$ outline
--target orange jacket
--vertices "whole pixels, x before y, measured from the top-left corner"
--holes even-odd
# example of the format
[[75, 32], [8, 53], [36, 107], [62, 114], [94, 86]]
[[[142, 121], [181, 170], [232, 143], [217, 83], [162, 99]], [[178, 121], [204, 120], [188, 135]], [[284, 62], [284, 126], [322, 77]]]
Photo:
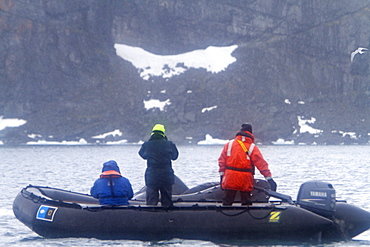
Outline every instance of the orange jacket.
[[[253, 166], [255, 166], [265, 178], [271, 177], [271, 173], [268, 167], [268, 163], [264, 159], [259, 149], [253, 142], [254, 136], [249, 132], [242, 131], [237, 133], [236, 138], [225, 145], [218, 160], [220, 174], [223, 175], [222, 188], [225, 189], [243, 191], [252, 191], [253, 189], [254, 179], [252, 171], [254, 170]], [[243, 143], [249, 155], [247, 155], [239, 141]]]

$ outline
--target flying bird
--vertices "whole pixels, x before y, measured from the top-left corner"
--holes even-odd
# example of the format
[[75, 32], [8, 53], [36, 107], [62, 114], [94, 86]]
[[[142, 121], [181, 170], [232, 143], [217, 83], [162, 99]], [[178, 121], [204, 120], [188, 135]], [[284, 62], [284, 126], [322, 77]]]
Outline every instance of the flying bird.
[[361, 54], [365, 53], [368, 49], [369, 51], [369, 49], [361, 47], [358, 48], [358, 49], [351, 53], [351, 62], [353, 62], [354, 56], [357, 54]]

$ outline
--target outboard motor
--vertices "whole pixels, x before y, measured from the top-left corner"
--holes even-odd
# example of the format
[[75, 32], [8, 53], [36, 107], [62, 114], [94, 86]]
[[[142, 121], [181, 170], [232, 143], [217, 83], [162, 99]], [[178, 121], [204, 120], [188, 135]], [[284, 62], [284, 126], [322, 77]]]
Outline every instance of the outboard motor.
[[297, 202], [298, 205], [305, 209], [323, 216], [326, 217], [330, 217], [334, 215], [335, 211], [336, 201], [335, 190], [331, 184], [326, 182], [318, 181], [309, 181], [302, 184], [298, 193]]

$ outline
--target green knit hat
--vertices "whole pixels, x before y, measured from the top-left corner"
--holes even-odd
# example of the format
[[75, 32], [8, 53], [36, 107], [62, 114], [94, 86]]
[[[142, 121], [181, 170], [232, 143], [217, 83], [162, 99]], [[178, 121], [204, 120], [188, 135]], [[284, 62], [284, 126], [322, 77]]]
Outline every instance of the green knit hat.
[[162, 132], [164, 134], [165, 133], [165, 129], [164, 125], [160, 124], [157, 124], [153, 127], [152, 132], [157, 131]]

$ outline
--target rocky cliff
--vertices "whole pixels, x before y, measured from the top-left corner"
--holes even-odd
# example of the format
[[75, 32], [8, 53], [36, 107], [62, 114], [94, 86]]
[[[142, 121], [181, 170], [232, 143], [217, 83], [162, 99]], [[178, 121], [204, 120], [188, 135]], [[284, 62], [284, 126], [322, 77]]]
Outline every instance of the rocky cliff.
[[[260, 142], [269, 143], [280, 138], [297, 142], [337, 144], [342, 143], [368, 143], [370, 130], [370, 110], [369, 54], [366, 49], [370, 48], [370, 1], [356, 0], [266, 0], [262, 1], [200, 0], [131, 0], [123, 1], [115, 0], [97, 1], [73, 0], [55, 1], [0, 0], [0, 117], [26, 119], [26, 124], [16, 128], [6, 128], [0, 131], [0, 140], [7, 144], [19, 144], [34, 140], [49, 140], [56, 141], [85, 139], [89, 142], [95, 142], [90, 137], [118, 129], [123, 133], [119, 138], [133, 142], [147, 139], [152, 125], [158, 122], [166, 125], [169, 138], [179, 143], [197, 142], [209, 134], [216, 138], [231, 139], [242, 123], [247, 121], [253, 124], [256, 137]], [[237, 60], [221, 73], [210, 73], [203, 69], [189, 69], [183, 74], [166, 79], [160, 77], [144, 80], [130, 62], [118, 57], [114, 48], [115, 43], [139, 47], [158, 55], [173, 55], [214, 46], [238, 45], [232, 55]], [[164, 112], [157, 109], [145, 110], [143, 101], [149, 99], [172, 100]], [[306, 120], [317, 131], [314, 135], [304, 131], [301, 124]], [[201, 112], [205, 107], [218, 106], [211, 111]]]

